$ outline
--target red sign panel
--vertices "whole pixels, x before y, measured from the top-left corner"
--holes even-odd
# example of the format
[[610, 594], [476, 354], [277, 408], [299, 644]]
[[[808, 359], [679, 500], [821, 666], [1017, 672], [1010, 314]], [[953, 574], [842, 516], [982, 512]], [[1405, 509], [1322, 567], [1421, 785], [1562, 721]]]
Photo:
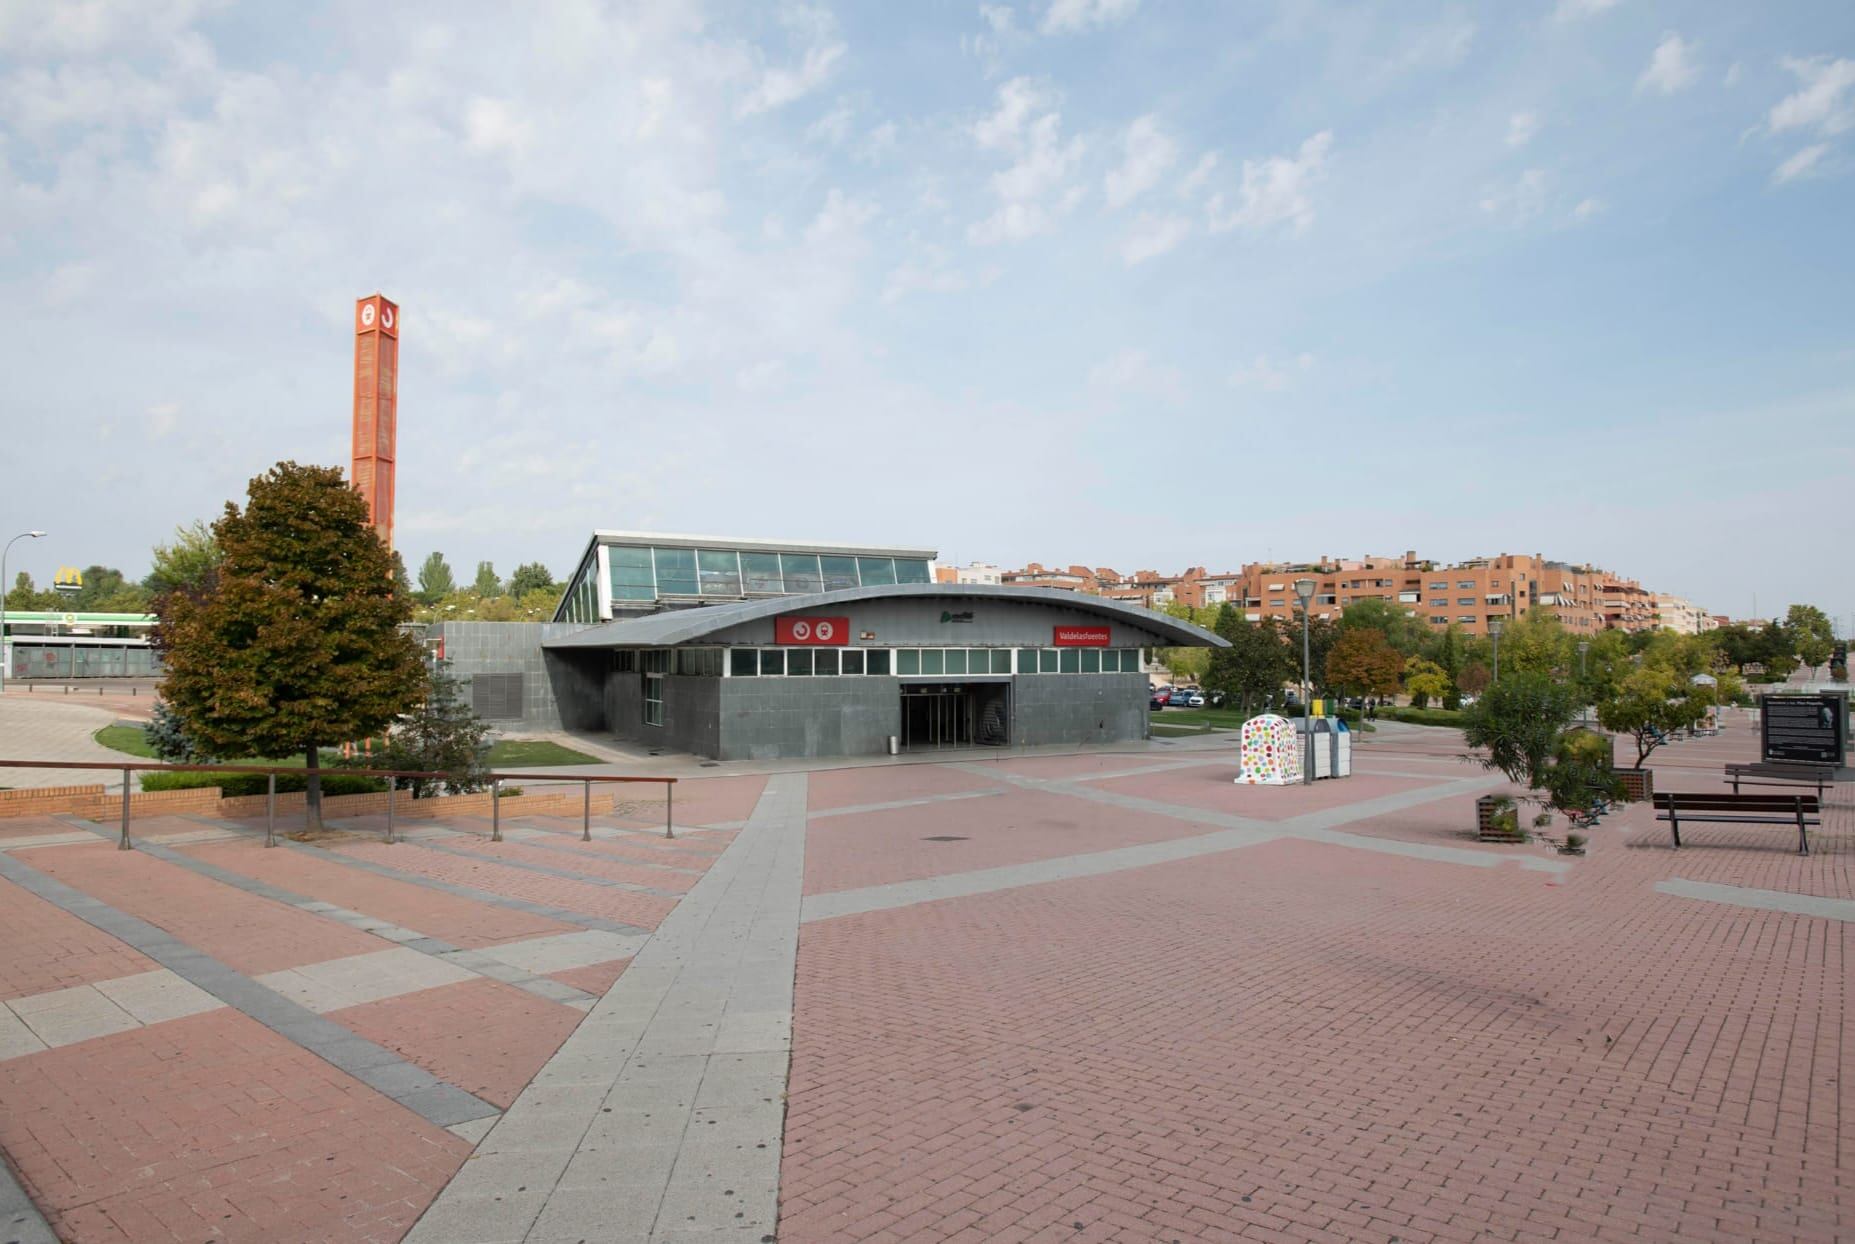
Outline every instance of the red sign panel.
[[848, 646], [850, 629], [848, 617], [777, 617], [775, 621], [775, 643], [782, 645], [811, 646]]
[[1058, 626], [1054, 627], [1053, 644], [1057, 647], [1108, 647], [1110, 643], [1110, 627], [1078, 626]]

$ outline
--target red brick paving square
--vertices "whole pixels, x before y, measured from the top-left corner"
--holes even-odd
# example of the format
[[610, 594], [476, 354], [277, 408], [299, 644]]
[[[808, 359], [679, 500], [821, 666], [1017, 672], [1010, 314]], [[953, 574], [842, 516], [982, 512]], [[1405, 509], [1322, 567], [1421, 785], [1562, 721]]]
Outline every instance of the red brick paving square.
[[[1021, 757], [984, 763], [986, 767], [1017, 776], [1067, 780], [1089, 780], [1098, 775], [1167, 767], [1186, 761], [1228, 762], [1230, 758], [1218, 753], [1203, 755], [1195, 752], [1172, 754], [1162, 752], [1120, 753], [1109, 752], [1075, 755]], [[1233, 740], [1230, 751], [1234, 754], [1235, 745]]]
[[122, 851], [101, 842], [95, 845], [37, 848], [18, 852], [19, 857], [62, 882], [156, 926], [239, 971], [254, 975], [314, 962], [389, 949], [394, 944], [326, 918], [233, 888], [140, 852]]
[[597, 997], [603, 995], [622, 974], [631, 959], [625, 958], [547, 974], [549, 978], [582, 990]]
[[254, 1241], [304, 1239], [396, 1242], [468, 1153], [471, 1147], [235, 1011], [219, 1010], [0, 1063], [0, 1141], [24, 1185], [64, 1238], [78, 1244], [96, 1241]]
[[496, 981], [471, 980], [330, 1012], [330, 1018], [440, 1077], [505, 1109], [584, 1016], [580, 1011]]
[[808, 810], [815, 812], [838, 808], [1000, 788], [1001, 784], [991, 779], [941, 765], [912, 763], [903, 765], [855, 767], [814, 772], [808, 776]]
[[13, 883], [0, 878], [0, 999], [11, 999], [149, 971], [158, 966], [138, 952]]
[[[1071, 796], [1014, 790], [1007, 795], [816, 819], [808, 826], [805, 871], [805, 893], [814, 894], [930, 877], [1203, 834], [1211, 828], [1157, 815], [1130, 811]], [[929, 841], [937, 837], [955, 837], [961, 841]]]
[[1092, 788], [1260, 820], [1283, 820], [1380, 796], [1418, 790], [1448, 780], [1440, 776], [1435, 782], [1420, 779], [1361, 775], [1290, 786], [1238, 785], [1234, 780], [1240, 768], [1235, 764], [1167, 771], [1092, 782]]
[[412, 841], [389, 846], [383, 843], [347, 840], [330, 842], [327, 847], [333, 854], [384, 864], [406, 872], [587, 915], [596, 915], [653, 930], [675, 905], [676, 899], [659, 897], [511, 867], [488, 859], [476, 860], [427, 849]]

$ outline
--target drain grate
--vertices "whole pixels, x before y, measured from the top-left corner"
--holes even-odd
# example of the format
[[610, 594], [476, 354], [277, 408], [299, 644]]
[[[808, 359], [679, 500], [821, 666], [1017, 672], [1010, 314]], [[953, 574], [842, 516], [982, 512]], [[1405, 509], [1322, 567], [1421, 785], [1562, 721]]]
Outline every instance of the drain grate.
[[965, 836], [942, 835], [924, 837], [923, 840], [933, 842], [949, 842], [966, 841], [970, 839]]

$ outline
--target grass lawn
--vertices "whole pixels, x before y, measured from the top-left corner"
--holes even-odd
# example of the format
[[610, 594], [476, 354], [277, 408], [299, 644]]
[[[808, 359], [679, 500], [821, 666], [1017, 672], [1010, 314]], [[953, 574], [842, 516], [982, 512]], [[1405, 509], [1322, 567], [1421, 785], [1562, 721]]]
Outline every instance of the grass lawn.
[[1191, 727], [1195, 730], [1208, 726], [1214, 729], [1240, 729], [1243, 723], [1250, 715], [1238, 709], [1216, 708], [1199, 709], [1166, 709], [1151, 715], [1154, 727]]
[[545, 740], [500, 740], [491, 747], [486, 763], [493, 769], [520, 767], [561, 766], [602, 763], [598, 758]]
[[154, 760], [156, 756], [140, 727], [110, 725], [93, 732], [93, 739], [103, 747], [143, 759]]

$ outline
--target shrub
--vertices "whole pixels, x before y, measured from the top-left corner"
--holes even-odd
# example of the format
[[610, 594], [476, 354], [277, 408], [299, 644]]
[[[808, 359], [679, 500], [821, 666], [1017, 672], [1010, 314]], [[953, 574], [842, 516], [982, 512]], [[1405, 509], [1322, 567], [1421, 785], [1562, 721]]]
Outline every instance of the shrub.
[[[143, 775], [142, 786], [143, 791], [179, 790], [218, 787], [224, 797], [265, 794], [268, 788], [266, 775], [257, 773], [246, 774], [201, 772], [151, 772]], [[385, 780], [322, 771], [322, 793], [329, 796], [380, 792], [386, 789]], [[276, 787], [278, 793], [303, 792], [307, 786], [306, 772], [278, 773]]]
[[1381, 707], [1376, 712], [1380, 719], [1430, 726], [1460, 727], [1463, 723], [1463, 711], [1437, 708]]

